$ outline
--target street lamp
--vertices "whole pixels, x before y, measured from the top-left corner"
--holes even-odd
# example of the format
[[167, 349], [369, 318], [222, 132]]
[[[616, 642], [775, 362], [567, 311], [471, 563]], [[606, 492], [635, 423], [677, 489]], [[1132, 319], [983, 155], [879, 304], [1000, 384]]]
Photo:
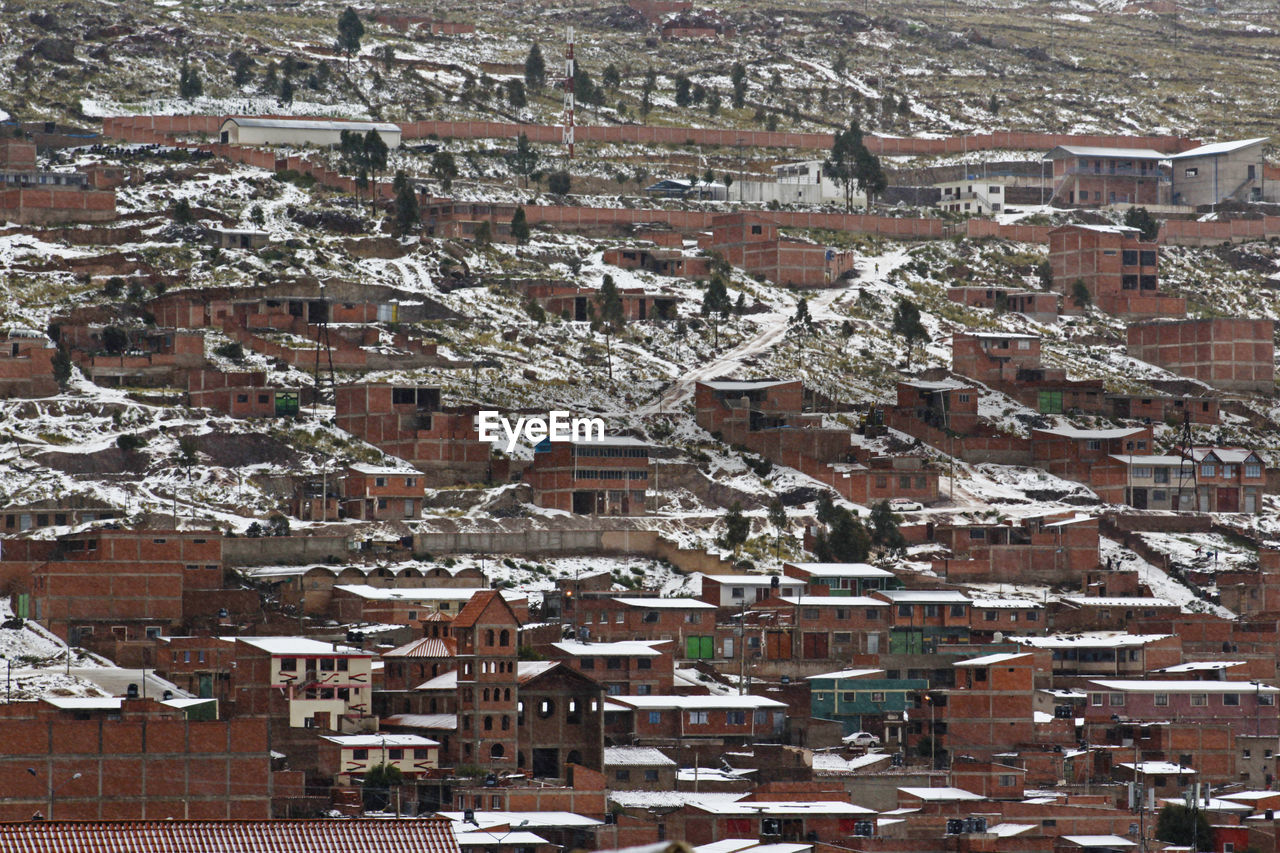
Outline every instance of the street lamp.
[[[79, 779], [84, 775], [80, 772], [76, 772], [61, 784], [55, 787], [52, 783], [52, 774], [49, 775], [48, 782], [48, 820], [53, 820], [54, 800], [56, 794], [67, 785]], [[34, 777], [38, 778], [38, 771], [33, 767], [28, 767], [27, 772]], [[46, 819], [38, 810], [32, 817], [33, 821]]]

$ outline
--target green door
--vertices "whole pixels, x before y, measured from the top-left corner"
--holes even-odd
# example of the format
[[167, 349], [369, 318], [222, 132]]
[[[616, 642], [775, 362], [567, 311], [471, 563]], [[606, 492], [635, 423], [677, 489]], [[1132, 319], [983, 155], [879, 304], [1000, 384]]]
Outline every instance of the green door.
[[688, 636], [686, 639], [686, 658], [691, 659], [709, 659], [714, 658], [713, 637], [709, 636]]

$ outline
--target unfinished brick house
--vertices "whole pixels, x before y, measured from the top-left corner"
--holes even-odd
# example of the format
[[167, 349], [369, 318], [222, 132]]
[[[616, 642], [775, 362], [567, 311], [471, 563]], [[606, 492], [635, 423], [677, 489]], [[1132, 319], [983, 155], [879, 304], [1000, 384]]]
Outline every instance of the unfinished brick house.
[[1220, 403], [1216, 397], [1193, 395], [1183, 396], [1127, 394], [1108, 394], [1105, 398], [1106, 413], [1113, 417], [1128, 420], [1140, 420], [1146, 423], [1162, 422], [1173, 425], [1181, 425], [1186, 419], [1195, 424], [1209, 425], [1221, 423]]
[[520, 685], [517, 671], [520, 619], [499, 591], [484, 591], [474, 596], [452, 622], [451, 630], [457, 651], [456, 683], [458, 720], [457, 762], [495, 770], [511, 770], [518, 766], [518, 727], [516, 717]]
[[0, 144], [0, 218], [24, 224], [47, 225], [112, 221], [116, 216], [115, 190], [94, 188], [85, 174], [77, 172], [56, 172], [38, 169], [35, 143], [16, 139], [9, 139]]
[[58, 393], [58, 386], [53, 375], [53, 359], [56, 352], [54, 346], [44, 334], [29, 330], [11, 329], [0, 335], [0, 398], [11, 397], [48, 397]]
[[853, 269], [853, 253], [832, 250], [822, 245], [781, 238], [776, 225], [766, 217], [750, 213], [735, 213], [717, 216], [712, 221], [711, 235], [704, 248], [717, 252], [730, 264], [779, 285], [803, 288], [818, 288], [832, 286], [843, 275]]
[[1050, 322], [1059, 316], [1059, 295], [1055, 292], [1032, 291], [1011, 288], [972, 286], [948, 287], [947, 298], [951, 301], [971, 307], [1021, 314], [1042, 322]]
[[[39, 701], [12, 701], [0, 706], [0, 820], [31, 821], [34, 815], [49, 821], [116, 821], [144, 816], [157, 819], [230, 819], [259, 822], [285, 811], [273, 808], [273, 800], [301, 794], [301, 773], [273, 772], [265, 720], [189, 720], [181, 709], [153, 698], [51, 698]], [[67, 849], [87, 849], [72, 843]]]
[[1025, 518], [1016, 523], [986, 524], [981, 523], [937, 525], [932, 530], [933, 539], [949, 548], [950, 557], [932, 560], [934, 569], [941, 576], [955, 582], [1072, 584], [1079, 578], [1081, 573], [1097, 568], [1099, 542], [1098, 519], [1084, 514], [1068, 513]]
[[757, 382], [719, 381], [695, 383], [695, 414], [698, 425], [729, 443], [740, 444], [778, 464], [793, 467], [835, 489], [843, 498], [860, 503], [871, 503], [897, 497], [932, 502], [938, 497], [938, 471], [922, 456], [876, 456], [864, 447], [855, 446], [851, 430], [822, 427], [821, 417], [802, 414], [804, 391], [802, 383], [765, 380]]
[[676, 655], [670, 642], [652, 641], [586, 642], [578, 640], [564, 640], [535, 647], [535, 651], [545, 655], [549, 659], [561, 661], [571, 668], [600, 682], [608, 695], [646, 695], [673, 693], [673, 668]]
[[285, 417], [298, 415], [300, 408], [300, 392], [295, 389], [290, 390], [266, 386], [267, 374], [262, 372], [224, 372], [213, 370], [192, 370], [187, 373], [187, 405], [194, 408], [207, 408], [234, 417], [255, 418]]
[[1271, 393], [1275, 388], [1274, 341], [1274, 321], [1265, 319], [1215, 317], [1169, 321], [1151, 321], [1129, 325], [1127, 349], [1129, 355], [1225, 391]]
[[987, 762], [1019, 745], [1036, 743], [1033, 719], [1036, 666], [1036, 654], [1029, 652], [989, 654], [956, 662], [956, 687], [947, 691], [944, 712], [946, 727], [942, 742], [953, 755], [970, 755]]
[[425, 495], [422, 475], [417, 470], [360, 464], [347, 466], [341, 481], [342, 511], [347, 518], [366, 520], [411, 519], [421, 517]]
[[1092, 480], [1100, 496], [1104, 493], [1114, 502], [1124, 503], [1137, 509], [1170, 510], [1189, 511], [1195, 509], [1196, 480], [1193, 462], [1177, 455], [1147, 454], [1139, 455], [1113, 454], [1093, 464]]
[[1001, 464], [1029, 465], [1031, 461], [1030, 446], [1026, 438], [1001, 431], [978, 415], [980, 392], [976, 386], [952, 380], [937, 381], [900, 381], [897, 385], [897, 405], [887, 408], [884, 413], [885, 424], [948, 454], [970, 462], [993, 462]]
[[1138, 229], [1123, 226], [1071, 224], [1054, 229], [1049, 234], [1050, 249], [1049, 256], [1055, 290], [1063, 296], [1063, 314], [1080, 314], [1084, 309], [1076, 304], [1074, 289], [1076, 281], [1084, 282], [1092, 304], [1105, 313], [1123, 317], [1183, 317], [1186, 312], [1185, 299], [1162, 294], [1159, 284], [1157, 244], [1140, 241]]
[[[599, 310], [595, 304], [600, 290], [566, 283], [537, 281], [528, 281], [521, 286], [521, 291], [548, 312], [579, 322], [586, 321], [591, 310]], [[680, 299], [677, 295], [649, 291], [639, 287], [618, 289], [624, 319], [628, 322], [654, 320], [658, 321], [674, 319]]]
[[1166, 169], [1161, 164], [1169, 155], [1151, 149], [1119, 148], [1093, 146], [1061, 145], [1049, 151], [1044, 158], [1052, 162], [1053, 190], [1049, 200], [1082, 207], [1099, 207], [1118, 204], [1139, 205], [1170, 205], [1170, 180]]
[[646, 509], [650, 475], [650, 445], [637, 439], [626, 437], [606, 437], [601, 441], [542, 442], [535, 450], [533, 463], [524, 472], [524, 480], [533, 489], [533, 500], [536, 505], [584, 515], [643, 515]]
[[[796, 672], [805, 671], [803, 664], [811, 662], [822, 668], [849, 662], [851, 655], [876, 654], [887, 649], [890, 624], [889, 606], [881, 599], [864, 596], [778, 595], [751, 605], [748, 620], [750, 637], [737, 636], [737, 625], [725, 625], [719, 635], [719, 646], [724, 659], [733, 660], [737, 654], [759, 655], [763, 661], [791, 661], [797, 665], [786, 671]], [[748, 641], [746, 652], [736, 645]], [[751, 642], [763, 638], [763, 648]]]
[[440, 389], [432, 387], [353, 384], [336, 388], [336, 426], [365, 440], [387, 453], [405, 460], [423, 473], [425, 486], [434, 487], [487, 480], [490, 473], [490, 445], [480, 441], [475, 422], [475, 411], [468, 409], [445, 409], [441, 404]]
[[603, 254], [603, 262], [625, 269], [637, 269], [646, 270], [662, 276], [698, 279], [708, 279], [711, 274], [711, 259], [706, 257], [692, 257], [676, 249], [645, 248], [638, 247], [607, 249]]
[[217, 532], [148, 530], [139, 531], [98, 529], [65, 536], [53, 541], [15, 540], [5, 543], [4, 560], [29, 563], [27, 588], [31, 596], [31, 617], [70, 642], [103, 651], [119, 661], [125, 643], [151, 653], [153, 637], [181, 626], [187, 616], [205, 611], [213, 600], [208, 593], [222, 589], [221, 536]]
[[115, 386], [128, 385], [150, 387], [162, 385], [185, 385], [184, 371], [202, 368], [205, 363], [204, 335], [201, 331], [156, 327], [121, 329], [127, 338], [120, 351], [108, 351], [104, 343], [107, 326], [62, 323], [59, 339], [69, 347], [72, 358], [88, 378], [100, 385]]
[[1044, 367], [1042, 363], [1041, 340], [1039, 336], [998, 333], [958, 333], [953, 336], [953, 372], [1000, 390], [1027, 406], [1045, 414], [1059, 414], [1072, 410], [1093, 414], [1101, 412], [1104, 404], [1103, 383], [1099, 380], [1069, 380], [1065, 369]]
[[1141, 427], [1106, 429], [1079, 429], [1071, 427], [1031, 430], [1031, 445], [1035, 466], [1063, 478], [1090, 485], [1105, 502], [1117, 502], [1123, 498], [1122, 483], [1118, 492], [1115, 484], [1100, 479], [1094, 472], [1097, 465], [1114, 455], [1150, 455], [1152, 450], [1152, 430], [1150, 426]]
[[563, 619], [578, 628], [580, 638], [601, 642], [638, 641], [675, 641], [677, 658], [691, 650], [697, 653], [689, 657], [697, 659], [714, 657], [713, 649], [717, 606], [697, 599], [608, 596], [576, 596], [566, 601]]
[[371, 695], [373, 654], [357, 648], [300, 637], [225, 637], [222, 641], [233, 644], [233, 663], [227, 684], [227, 698], [222, 700], [229, 717], [266, 717], [285, 728], [317, 728], [340, 732], [360, 732], [377, 730], [377, 719], [372, 713]]

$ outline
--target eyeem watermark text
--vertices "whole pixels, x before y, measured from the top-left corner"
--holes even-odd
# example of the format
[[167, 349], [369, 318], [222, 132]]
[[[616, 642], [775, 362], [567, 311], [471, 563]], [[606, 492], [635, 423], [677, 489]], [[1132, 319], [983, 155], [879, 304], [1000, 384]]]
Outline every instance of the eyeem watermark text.
[[550, 411], [546, 417], [536, 416], [518, 416], [514, 423], [496, 411], [484, 410], [478, 413], [477, 424], [480, 441], [492, 442], [506, 436], [506, 453], [511, 453], [522, 440], [533, 446], [548, 438], [552, 442], [604, 441], [605, 425], [602, 418], [572, 417], [569, 411]]

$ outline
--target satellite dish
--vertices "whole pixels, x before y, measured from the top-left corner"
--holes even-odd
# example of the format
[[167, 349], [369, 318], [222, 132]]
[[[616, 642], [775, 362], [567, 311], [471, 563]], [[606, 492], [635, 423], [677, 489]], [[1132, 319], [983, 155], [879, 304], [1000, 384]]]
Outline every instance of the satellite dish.
[[993, 633], [993, 643], [1002, 643], [1004, 640], [1004, 635], [1002, 631], [997, 631]]

